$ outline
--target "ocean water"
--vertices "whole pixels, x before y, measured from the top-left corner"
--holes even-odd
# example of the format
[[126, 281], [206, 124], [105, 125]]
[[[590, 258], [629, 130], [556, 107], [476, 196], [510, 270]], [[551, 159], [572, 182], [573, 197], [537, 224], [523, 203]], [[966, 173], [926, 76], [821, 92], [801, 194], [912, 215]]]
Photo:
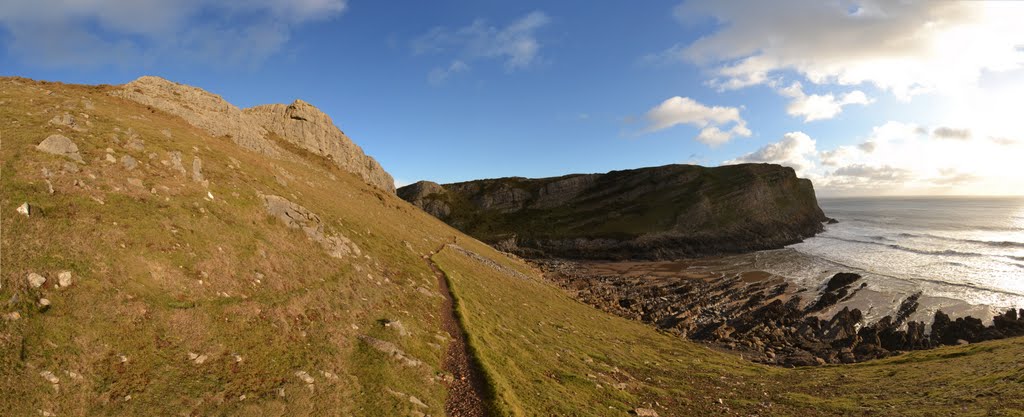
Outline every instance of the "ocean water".
[[861, 272], [870, 286], [860, 300], [851, 300], [852, 305], [873, 310], [875, 317], [892, 312], [892, 305], [907, 295], [919, 291], [923, 293], [920, 320], [940, 309], [959, 315], [969, 314], [984, 317], [1008, 308], [1024, 308], [1024, 197], [911, 197], [901, 198], [885, 197], [881, 198], [823, 198], [818, 201], [827, 216], [837, 219], [840, 223], [826, 226], [825, 232], [782, 250], [757, 253], [755, 262], [760, 268], [788, 277], [808, 287], [817, 287], [836, 271]]

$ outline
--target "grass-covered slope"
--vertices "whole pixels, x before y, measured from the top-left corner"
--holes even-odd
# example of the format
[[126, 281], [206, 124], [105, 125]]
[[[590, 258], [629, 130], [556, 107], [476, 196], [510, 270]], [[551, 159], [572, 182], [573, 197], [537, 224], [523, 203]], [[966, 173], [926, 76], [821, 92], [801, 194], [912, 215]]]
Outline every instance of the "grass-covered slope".
[[766, 164], [743, 164], [710, 168], [690, 165], [676, 165], [539, 179], [513, 178], [490, 179], [443, 185], [421, 182], [400, 188], [399, 195], [468, 234], [526, 256], [553, 256], [575, 258], [664, 258], [777, 248], [820, 232], [825, 217], [818, 205], [810, 180], [798, 179], [792, 168]]
[[[999, 410], [1008, 415], [1021, 408], [1024, 347], [1018, 339], [911, 354], [888, 361], [854, 366], [791, 370], [762, 367], [597, 311], [576, 302], [537, 278], [524, 263], [505, 257], [405, 202], [312, 155], [277, 160], [243, 150], [228, 137], [213, 137], [175, 117], [107, 94], [109, 88], [55, 84], [7, 78], [0, 80], [0, 409], [2, 416], [57, 415], [316, 415], [399, 416], [444, 415], [448, 375], [440, 365], [450, 339], [441, 324], [443, 299], [425, 256], [455, 236], [468, 253], [448, 247], [432, 258], [448, 273], [471, 346], [488, 375], [493, 407], [502, 415], [622, 415], [638, 407], [656, 410], [661, 416], [702, 414], [726, 408], [746, 414], [833, 414], [928, 415]], [[321, 228], [295, 229], [265, 206], [270, 195], [280, 197], [318, 216]], [[38, 143], [59, 132], [77, 145], [82, 162], [36, 150]], [[309, 236], [323, 236], [349, 239], [352, 245], [347, 253]], [[62, 271], [71, 272], [71, 285], [57, 287]], [[27, 278], [35, 272], [47, 282], [35, 288]], [[15, 211], [27, 201], [32, 208], [29, 218]], [[193, 176], [193, 159], [200, 159], [202, 178]], [[175, 165], [178, 151], [184, 168]]]
[[1024, 415], [1024, 340], [1014, 339], [910, 353], [890, 359], [853, 365], [790, 369], [763, 366], [659, 332], [643, 324], [604, 314], [577, 302], [528, 271], [526, 277], [511, 276], [504, 268], [521, 268], [479, 243], [465, 245], [469, 250], [489, 256], [503, 268], [450, 247], [433, 256], [450, 276], [466, 329], [497, 395], [493, 402], [502, 415], [531, 416], [547, 415], [622, 416], [638, 408], [652, 409], [662, 416], [742, 415], [894, 415], [921, 416], [952, 415]]

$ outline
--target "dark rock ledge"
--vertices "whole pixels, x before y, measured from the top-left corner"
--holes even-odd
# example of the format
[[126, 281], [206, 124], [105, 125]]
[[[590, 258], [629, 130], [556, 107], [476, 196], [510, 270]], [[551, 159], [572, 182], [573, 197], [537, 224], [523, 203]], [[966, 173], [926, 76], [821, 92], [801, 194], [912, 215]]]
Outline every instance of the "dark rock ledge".
[[1024, 310], [1009, 310], [995, 318], [992, 325], [985, 326], [981, 320], [973, 317], [952, 319], [940, 310], [935, 314], [930, 333], [926, 333], [926, 323], [907, 319], [918, 309], [919, 292], [903, 299], [896, 314], [867, 325], [861, 310], [844, 308], [829, 318], [821, 318], [820, 313], [866, 287], [857, 274], [841, 273], [834, 275], [809, 303], [801, 301], [809, 292], [794, 289], [779, 278], [750, 282], [738, 276], [709, 279], [655, 279], [617, 274], [593, 275], [572, 261], [536, 261], [547, 279], [571, 293], [578, 300], [619, 316], [649, 323], [663, 330], [740, 353], [757, 362], [786, 366], [809, 366], [842, 363], [852, 363], [892, 356], [905, 351], [927, 349], [943, 345], [957, 345], [1024, 335]]

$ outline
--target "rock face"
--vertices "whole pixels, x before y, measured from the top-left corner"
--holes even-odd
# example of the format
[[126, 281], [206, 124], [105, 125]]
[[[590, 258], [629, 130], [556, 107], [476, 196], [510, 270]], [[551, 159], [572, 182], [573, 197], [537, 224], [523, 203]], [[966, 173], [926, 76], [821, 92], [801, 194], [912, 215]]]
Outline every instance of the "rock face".
[[710, 168], [687, 165], [676, 165], [594, 174], [537, 179], [507, 178], [440, 185], [426, 181], [399, 188], [398, 195], [453, 226], [482, 240], [522, 256], [606, 259], [660, 259], [776, 248], [799, 241], [823, 230], [822, 222], [827, 220], [817, 203], [813, 187], [809, 180], [799, 179], [791, 168], [766, 164], [745, 164]]
[[393, 178], [372, 158], [368, 156], [339, 129], [334, 124], [330, 117], [315, 107], [301, 100], [295, 100], [291, 105], [274, 104], [259, 106], [244, 110], [245, 114], [251, 115], [262, 123], [265, 128], [285, 140], [315, 154], [326, 157], [345, 170], [355, 173], [371, 184], [391, 192], [395, 191]]
[[311, 105], [299, 100], [287, 106], [279, 104], [267, 105], [241, 110], [217, 95], [198, 88], [171, 82], [158, 77], [144, 76], [117, 89], [112, 94], [155, 108], [180, 117], [190, 124], [215, 136], [227, 136], [239, 145], [252, 151], [278, 158], [287, 157], [290, 153], [274, 140], [282, 140], [295, 147], [329, 159], [339, 167], [355, 174], [371, 185], [390, 192], [395, 192], [393, 179], [374, 159], [368, 156], [343, 133], [336, 127], [328, 116]]

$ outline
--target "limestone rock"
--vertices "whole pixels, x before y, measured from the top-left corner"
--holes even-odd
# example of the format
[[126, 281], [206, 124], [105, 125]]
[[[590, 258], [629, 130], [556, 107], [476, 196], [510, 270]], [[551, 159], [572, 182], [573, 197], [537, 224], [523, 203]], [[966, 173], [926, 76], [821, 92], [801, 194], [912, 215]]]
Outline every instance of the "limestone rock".
[[84, 163], [84, 161], [79, 153], [79, 150], [76, 144], [68, 138], [59, 134], [52, 134], [37, 145], [37, 149], [44, 152], [60, 156], [66, 157], [80, 163]]
[[121, 159], [122, 164], [126, 170], [133, 170], [139, 165], [136, 159], [129, 155], [124, 155]]
[[202, 160], [198, 157], [193, 158], [192, 171], [192, 177], [193, 181], [202, 183], [206, 180], [202, 172]]
[[58, 275], [58, 285], [61, 287], [67, 287], [71, 286], [73, 282], [72, 275], [71, 271], [61, 271]]
[[46, 278], [36, 273], [30, 273], [27, 277], [27, 281], [32, 288], [38, 288], [42, 286], [46, 282]]
[[186, 170], [183, 165], [182, 158], [182, 153], [178, 151], [169, 152], [170, 161], [172, 169], [179, 172], [183, 175], [186, 175]]
[[68, 113], [63, 113], [65, 114], [55, 116], [48, 122], [50, 125], [54, 125], [60, 127], [66, 127], [76, 131], [84, 131], [85, 129], [78, 124], [74, 116]]
[[60, 383], [60, 379], [53, 372], [46, 370], [40, 372], [40, 376], [42, 377], [48, 382], [52, 384], [58, 384]]
[[129, 149], [137, 152], [141, 152], [145, 150], [144, 141], [136, 137], [132, 137], [125, 146], [125, 147]]
[[319, 216], [305, 208], [282, 197], [271, 195], [262, 195], [267, 212], [283, 221], [288, 227], [300, 229], [312, 240], [320, 244], [332, 257], [341, 258], [352, 255], [359, 256], [361, 251], [356, 244], [343, 235], [328, 232]]
[[213, 135], [230, 137], [235, 143], [247, 149], [270, 156], [280, 156], [282, 151], [266, 137], [266, 129], [254, 122], [237, 108], [219, 96], [198, 88], [176, 83], [155, 76], [143, 76], [112, 92], [113, 95], [126, 98], [180, 117], [190, 124]]
[[27, 217], [31, 217], [32, 209], [28, 202], [25, 202], [16, 209], [17, 213], [21, 214]]
[[282, 158], [292, 156], [280, 148], [270, 136], [274, 135], [314, 154], [328, 158], [338, 166], [357, 175], [369, 184], [393, 193], [395, 189], [392, 177], [372, 158], [368, 156], [334, 125], [327, 115], [305, 102], [297, 100], [290, 105], [275, 104], [240, 110], [219, 96], [197, 88], [175, 83], [158, 77], [144, 76], [123, 86], [111, 93], [180, 117], [190, 124], [205, 131], [214, 136], [228, 137], [244, 148], [273, 157]]
[[297, 371], [295, 374], [301, 381], [307, 384], [313, 384], [316, 380], [305, 371]]
[[381, 189], [395, 193], [394, 180], [373, 158], [368, 156], [337, 127], [328, 115], [303, 100], [296, 100], [289, 105], [275, 104], [257, 106], [243, 111], [268, 130], [281, 138], [315, 154], [326, 157], [340, 167], [361, 177], [364, 181]]

